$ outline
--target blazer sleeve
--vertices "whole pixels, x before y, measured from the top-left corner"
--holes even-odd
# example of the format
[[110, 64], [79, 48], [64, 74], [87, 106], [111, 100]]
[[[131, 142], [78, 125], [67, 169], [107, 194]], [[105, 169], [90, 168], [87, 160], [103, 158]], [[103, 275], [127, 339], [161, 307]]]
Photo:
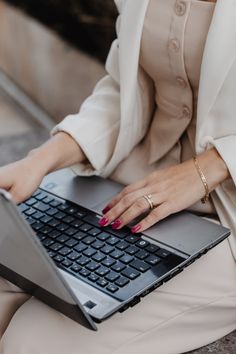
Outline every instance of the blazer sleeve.
[[[115, 147], [119, 132], [120, 122], [120, 90], [119, 67], [119, 41], [118, 39], [120, 23], [120, 14], [116, 22], [116, 27], [117, 37], [112, 44], [106, 62], [106, 66], [107, 75], [99, 81], [95, 87], [91, 96], [87, 98], [81, 106], [79, 113], [67, 116], [63, 121], [53, 128], [51, 135], [61, 132], [65, 132], [71, 136], [81, 147], [87, 158], [87, 162], [75, 164], [72, 168], [78, 175], [100, 175], [112, 156]], [[117, 7], [120, 13], [122, 0], [116, 0]]]

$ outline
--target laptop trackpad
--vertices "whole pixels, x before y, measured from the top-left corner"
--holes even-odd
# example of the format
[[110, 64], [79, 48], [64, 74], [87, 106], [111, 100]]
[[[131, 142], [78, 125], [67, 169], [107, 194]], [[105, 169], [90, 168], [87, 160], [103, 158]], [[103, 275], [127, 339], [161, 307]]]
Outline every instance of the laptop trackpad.
[[59, 171], [54, 172], [45, 177], [41, 185], [41, 187], [49, 192], [54, 193], [60, 197], [66, 199], [83, 206], [96, 212], [100, 214], [102, 210], [107, 204], [111, 199], [114, 196], [119, 193], [119, 192], [123, 187], [122, 185], [113, 181], [94, 176], [92, 177], [80, 177], [75, 175], [72, 170], [68, 169], [64, 169]]

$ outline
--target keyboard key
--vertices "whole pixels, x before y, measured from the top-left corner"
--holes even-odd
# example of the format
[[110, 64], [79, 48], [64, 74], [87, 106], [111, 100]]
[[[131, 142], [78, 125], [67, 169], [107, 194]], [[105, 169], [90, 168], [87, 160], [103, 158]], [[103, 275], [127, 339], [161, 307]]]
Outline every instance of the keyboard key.
[[130, 255], [126, 254], [120, 258], [120, 261], [125, 264], [129, 264], [130, 262], [134, 260], [134, 257]]
[[73, 262], [67, 259], [65, 259], [61, 264], [67, 268], [69, 268], [73, 263]]
[[98, 281], [99, 277], [99, 276], [94, 273], [91, 273], [88, 278], [90, 281], [94, 282]]
[[50, 232], [54, 230], [49, 226], [46, 225], [44, 226], [40, 229], [40, 232], [46, 235], [50, 233]]
[[133, 244], [140, 240], [140, 237], [138, 237], [134, 235], [131, 235], [125, 238], [125, 240], [129, 243]]
[[110, 237], [106, 240], [106, 244], [107, 243], [110, 245], [115, 245], [119, 242], [119, 238], [116, 237], [116, 236], [112, 236]]
[[45, 212], [51, 208], [46, 204], [42, 202], [36, 202], [38, 203], [34, 204], [34, 208], [35, 208], [42, 212]]
[[81, 265], [82, 266], [84, 266], [90, 262], [90, 259], [88, 257], [84, 256], [83, 256], [77, 260], [77, 263]]
[[153, 266], [159, 263], [161, 260], [158, 256], [151, 254], [153, 255], [151, 255], [145, 259], [145, 263], [146, 262]]
[[[42, 211], [38, 211], [35, 215], [34, 213], [34, 219], [41, 219], [39, 220], [45, 224], [47, 224], [52, 220], [51, 216], [45, 215], [43, 217], [43, 213], [40, 212]], [[42, 216], [39, 215], [41, 214]]]
[[93, 236], [96, 236], [101, 233], [101, 230], [97, 228], [93, 228], [89, 230], [88, 233]]
[[164, 249], [159, 249], [155, 254], [160, 257], [162, 258], [166, 258], [170, 255], [172, 254], [168, 251]]
[[45, 247], [47, 247], [51, 246], [54, 242], [52, 239], [48, 238], [44, 239], [46, 240], [42, 240], [44, 241], [42, 242]]
[[32, 195], [32, 197], [35, 197], [41, 193], [41, 191], [39, 189], [35, 191]]
[[120, 272], [126, 268], [126, 267], [123, 263], [119, 262], [115, 263], [112, 267], [111, 265], [111, 269], [117, 272]]
[[53, 201], [49, 203], [51, 207], [52, 206], [54, 208], [55, 208], [62, 204], [60, 201], [54, 199]]
[[68, 216], [67, 214], [67, 216], [63, 218], [63, 222], [65, 222], [69, 224], [71, 224], [74, 220], [75, 222], [75, 218], [71, 216]]
[[71, 226], [75, 227], [77, 229], [84, 223], [80, 220], [76, 219], [75, 220], [71, 222]]
[[84, 232], [80, 231], [78, 232], [77, 233], [73, 235], [73, 238], [77, 239], [79, 241], [83, 239], [87, 236]]
[[124, 252], [123, 252], [119, 250], [115, 250], [109, 255], [113, 258], [116, 259], [118, 259], [124, 255]]
[[109, 228], [109, 232], [114, 235], [120, 238], [121, 239], [122, 239], [129, 235], [130, 234], [130, 230], [128, 228], [124, 228], [117, 230], [115, 230], [110, 227]]
[[37, 210], [33, 208], [30, 208], [24, 212], [25, 215], [30, 216], [31, 216], [37, 212]]
[[121, 249], [119, 250], [124, 250], [131, 245], [127, 242], [122, 240], [121, 242], [120, 240], [120, 242], [116, 244], [116, 248]]
[[63, 246], [62, 245], [58, 243], [56, 243], [52, 244], [49, 248], [51, 248], [49, 249], [56, 252], [60, 250]]
[[107, 267], [101, 266], [101, 267], [97, 269], [95, 273], [102, 277], [104, 276], [110, 271]]
[[124, 271], [123, 270], [121, 274], [128, 278], [132, 280], [136, 279], [140, 274], [138, 271], [130, 267], [126, 268]]
[[33, 195], [36, 199], [40, 201], [47, 197], [47, 194], [45, 192], [41, 191], [40, 191], [36, 194], [34, 193]]
[[85, 245], [81, 243], [81, 244], [76, 245], [74, 248], [75, 251], [80, 252], [78, 253], [85, 251], [83, 250], [87, 249], [88, 246]]
[[58, 236], [56, 240], [61, 243], [65, 243], [68, 239], [69, 241], [69, 237], [66, 235], [63, 234], [59, 236], [59, 238]]
[[109, 281], [109, 282], [113, 282], [118, 279], [120, 275], [115, 272], [112, 271], [108, 273], [105, 277], [105, 279]]
[[91, 236], [88, 236], [82, 240], [83, 243], [87, 245], [89, 245], [93, 243], [94, 241], [95, 243], [95, 238]]
[[81, 255], [81, 254], [77, 252], [74, 251], [68, 255], [68, 258], [73, 261], [75, 261], [82, 256]]
[[31, 226], [35, 231], [39, 231], [44, 225], [45, 224], [41, 224], [43, 223], [36, 221], [38, 222], [33, 223]]
[[108, 254], [112, 252], [114, 249], [115, 248], [109, 245], [105, 245], [104, 247], [99, 250], [105, 254]]
[[73, 272], [77, 273], [83, 268], [81, 266], [75, 263], [74, 262], [73, 266], [70, 267], [70, 268]]
[[18, 208], [22, 213], [23, 213], [30, 208], [25, 204], [23, 203], [19, 205]]
[[114, 284], [109, 284], [106, 288], [109, 292], [114, 293], [119, 290], [119, 287]]
[[65, 232], [69, 227], [68, 225], [61, 223], [56, 227], [57, 230], [61, 232]]
[[108, 281], [104, 280], [106, 279], [101, 278], [96, 282], [99, 286], [104, 287], [108, 284]]
[[70, 228], [65, 231], [65, 233], [69, 236], [73, 236], [76, 232], [77, 234], [77, 230], [74, 228]]
[[84, 268], [83, 267], [79, 273], [80, 275], [84, 277], [88, 277], [90, 275], [90, 271]]
[[88, 248], [87, 249], [83, 251], [83, 254], [88, 257], [91, 257], [96, 254], [96, 250], [94, 250], [94, 249], [90, 247]]
[[67, 215], [63, 212], [56, 212], [58, 213], [54, 214], [54, 217], [58, 219], [59, 220], [61, 220]]
[[88, 224], [83, 224], [78, 228], [82, 231], [87, 232], [91, 229], [92, 229], [92, 226]]
[[110, 257], [106, 257], [108, 258], [105, 258], [102, 262], [103, 265], [107, 267], [111, 267], [114, 263], [115, 265], [115, 260]]
[[139, 248], [133, 245], [134, 246], [130, 246], [125, 250], [128, 254], [132, 255], [136, 254], [139, 250]]
[[149, 256], [150, 254], [150, 253], [144, 250], [140, 250], [135, 256], [140, 259], [142, 260]]
[[64, 247], [60, 249], [59, 253], [64, 256], [69, 255], [67, 254], [71, 253], [72, 250], [71, 249], [67, 247]]
[[60, 221], [54, 218], [47, 216], [46, 216], [42, 219], [40, 220], [46, 223], [47, 223], [54, 228], [58, 226], [60, 223]]
[[69, 204], [65, 203], [62, 204], [58, 206], [58, 210], [63, 211], [63, 212], [67, 209], [69, 208]]
[[54, 239], [58, 237], [59, 235], [60, 237], [60, 232], [56, 231], [58, 230], [54, 230], [50, 232], [49, 233], [48, 235], [52, 238]]
[[51, 208], [47, 210], [47, 215], [52, 216], [56, 215], [58, 213], [57, 209], [53, 208]]
[[69, 239], [69, 240], [65, 242], [66, 246], [70, 247], [71, 248], [72, 248], [79, 243], [78, 242], [78, 241], [72, 238]]
[[29, 206], [30, 206], [34, 205], [37, 201], [35, 198], [31, 198], [29, 199], [24, 203]]
[[48, 251], [48, 254], [50, 258], [53, 258], [56, 254], [56, 253], [52, 251]]
[[96, 240], [92, 245], [92, 247], [96, 249], [97, 250], [101, 248], [105, 245], [104, 242], [100, 241], [101, 240]]
[[60, 255], [55, 255], [57, 256], [53, 256], [55, 257], [53, 258], [55, 262], [60, 263], [63, 261], [64, 261], [64, 257]]
[[150, 265], [149, 265], [146, 263], [140, 260], [135, 260], [131, 262], [130, 265], [131, 266], [137, 270], [141, 272], [146, 272], [149, 268], [150, 270]]
[[32, 224], [36, 223], [35, 222], [35, 220], [30, 217], [27, 217], [26, 220], [28, 223], [28, 224], [32, 226]]
[[86, 268], [91, 271], [93, 272], [100, 267], [100, 264], [99, 264], [95, 262], [92, 261], [86, 265]]
[[41, 232], [37, 232], [37, 236], [40, 240], [41, 242], [46, 239], [47, 235], [46, 237], [45, 235], [40, 233]]
[[98, 226], [98, 224], [99, 218], [98, 218], [94, 215], [91, 214], [86, 216], [82, 219], [85, 221], [85, 222], [90, 224], [96, 227]]
[[102, 241], [106, 241], [110, 236], [108, 233], [104, 232], [100, 233], [97, 237], [97, 239], [101, 240]]
[[70, 206], [70, 207], [66, 209], [66, 212], [69, 214], [75, 214], [78, 210], [79, 212], [79, 208], [76, 206]]
[[124, 287], [126, 285], [130, 282], [127, 278], [121, 276], [118, 280], [115, 281], [115, 284], [120, 287]]
[[151, 244], [147, 246], [146, 249], [148, 252], [154, 253], [158, 250], [159, 250], [160, 247], [157, 246], [153, 244]]
[[144, 249], [143, 248], [147, 247], [147, 246], [151, 243], [145, 240], [141, 239], [135, 244], [137, 247]]
[[38, 212], [34, 213], [34, 219], [40, 220], [39, 219], [43, 218], [44, 214], [42, 212], [36, 211]]
[[103, 253], [99, 252], [98, 252], [91, 258], [94, 260], [98, 262], [100, 262], [106, 258], [106, 257]]

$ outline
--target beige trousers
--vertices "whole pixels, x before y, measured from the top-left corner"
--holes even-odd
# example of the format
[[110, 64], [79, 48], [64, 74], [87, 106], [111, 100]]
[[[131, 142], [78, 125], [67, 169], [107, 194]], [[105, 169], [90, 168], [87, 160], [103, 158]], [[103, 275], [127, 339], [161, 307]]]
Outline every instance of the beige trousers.
[[141, 303], [121, 314], [117, 313], [109, 319], [98, 325], [98, 331], [94, 332], [83, 327], [50, 308], [36, 299], [22, 293], [15, 287], [4, 280], [0, 279], [0, 329], [2, 337], [0, 343], [0, 354], [132, 354], [172, 354], [183, 353], [207, 344], [219, 338], [236, 329], [236, 263], [231, 254], [228, 241], [226, 240], [220, 244], [173, 279], [141, 300]]

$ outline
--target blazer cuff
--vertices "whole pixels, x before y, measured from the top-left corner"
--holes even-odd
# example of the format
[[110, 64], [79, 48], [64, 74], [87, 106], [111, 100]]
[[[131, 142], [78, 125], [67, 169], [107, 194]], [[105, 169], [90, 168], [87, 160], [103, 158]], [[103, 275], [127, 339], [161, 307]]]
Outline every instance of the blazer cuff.
[[88, 161], [84, 163], [79, 163], [72, 166], [73, 171], [77, 174], [86, 176], [97, 175], [102, 175], [104, 169], [111, 157], [116, 141], [119, 130], [119, 122], [115, 122], [110, 126], [101, 123], [101, 121], [97, 122], [93, 118], [93, 125], [88, 124], [88, 114], [85, 118], [82, 114], [68, 115], [64, 120], [53, 128], [51, 132], [51, 137], [59, 132], [64, 132], [70, 135], [78, 144], [83, 151]]
[[233, 180], [235, 185], [236, 185], [236, 166], [235, 162], [236, 150], [236, 135], [230, 135], [232, 136], [227, 136], [219, 138], [214, 139], [213, 137], [209, 136], [204, 137], [201, 142], [201, 146], [206, 149], [211, 148], [212, 146], [216, 148], [218, 152], [226, 164]]

